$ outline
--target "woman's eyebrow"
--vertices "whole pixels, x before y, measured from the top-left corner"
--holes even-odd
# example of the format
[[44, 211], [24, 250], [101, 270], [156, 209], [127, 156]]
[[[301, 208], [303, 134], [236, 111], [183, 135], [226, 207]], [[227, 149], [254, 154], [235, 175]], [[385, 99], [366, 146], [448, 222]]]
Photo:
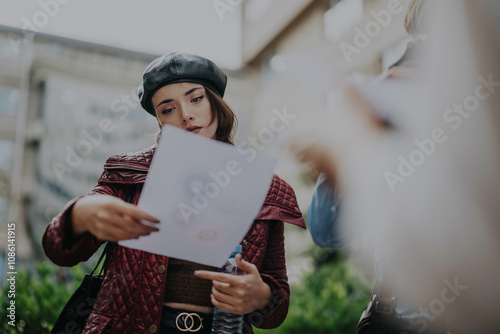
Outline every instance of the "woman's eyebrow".
[[173, 99], [167, 99], [162, 101], [157, 105], [157, 109], [160, 105], [168, 103], [173, 101]]
[[190, 94], [196, 90], [201, 89], [203, 88], [201, 87], [197, 87], [193, 88], [186, 92], [185, 95], [186, 96]]
[[[202, 87], [197, 87], [193, 88], [186, 92], [185, 93], [184, 95], [187, 96], [193, 92], [199, 89], [202, 89]], [[155, 107], [158, 107], [163, 104], [172, 102], [174, 100], [172, 99], [166, 99], [162, 101]]]

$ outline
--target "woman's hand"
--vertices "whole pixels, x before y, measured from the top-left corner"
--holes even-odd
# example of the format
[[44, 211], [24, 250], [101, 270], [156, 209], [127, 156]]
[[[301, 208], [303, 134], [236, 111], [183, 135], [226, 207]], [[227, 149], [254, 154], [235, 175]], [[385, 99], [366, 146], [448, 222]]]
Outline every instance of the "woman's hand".
[[261, 278], [257, 267], [253, 264], [243, 260], [241, 254], [236, 254], [236, 263], [239, 269], [243, 271], [245, 275], [235, 275], [206, 271], [196, 271], [195, 275], [200, 278], [212, 280], [213, 285], [211, 299], [213, 305], [221, 310], [238, 314], [247, 314], [266, 306], [271, 296], [271, 289]]
[[154, 223], [159, 223], [157, 219], [139, 210], [136, 205], [130, 204], [116, 197], [105, 195], [97, 195], [93, 196], [87, 196], [80, 199], [74, 204], [72, 211], [73, 235], [78, 236], [88, 231], [100, 240], [116, 241], [137, 238], [141, 236], [149, 235], [151, 232], [158, 231], [157, 227], [150, 226], [142, 223], [141, 220], [145, 220]]

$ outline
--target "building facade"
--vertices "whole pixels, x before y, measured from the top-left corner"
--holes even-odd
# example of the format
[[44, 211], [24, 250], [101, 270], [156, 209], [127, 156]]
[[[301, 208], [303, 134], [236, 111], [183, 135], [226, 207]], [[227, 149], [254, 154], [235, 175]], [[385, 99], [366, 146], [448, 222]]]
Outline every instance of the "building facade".
[[[47, 223], [69, 199], [86, 194], [96, 183], [106, 159], [111, 154], [137, 151], [154, 144], [158, 130], [156, 121], [141, 109], [136, 97], [136, 92], [144, 67], [157, 56], [40, 34], [28, 36], [18, 29], [0, 26], [0, 250], [0, 260], [5, 261], [7, 223], [16, 222], [17, 260], [28, 264], [44, 257], [39, 241]], [[343, 106], [337, 97], [338, 82], [355, 72], [372, 75], [380, 74], [404, 52], [406, 35], [402, 26], [408, 0], [247, 0], [241, 2], [242, 9], [229, 15], [242, 15], [242, 68], [237, 71], [226, 71], [229, 75], [226, 98], [235, 110], [239, 120], [239, 129], [236, 136], [237, 143], [252, 147], [259, 151], [279, 158], [277, 173], [292, 185], [296, 191], [301, 209], [306, 212], [313, 185], [304, 181], [304, 169], [291, 158], [287, 144]]]
[[[30, 266], [34, 260], [44, 258], [41, 242], [41, 237], [47, 224], [62, 208], [69, 199], [87, 194], [97, 182], [106, 159], [113, 154], [139, 151], [154, 144], [159, 131], [157, 121], [143, 110], [137, 99], [137, 90], [144, 69], [157, 55], [135, 52], [41, 34], [26, 37], [21, 30], [7, 27], [0, 27], [0, 239], [0, 257], [3, 264], [6, 255], [7, 225], [15, 223], [17, 263], [21, 266]], [[244, 83], [240, 74], [227, 71], [232, 84], [226, 93], [237, 101], [246, 101]], [[237, 114], [243, 114], [247, 111], [237, 102], [233, 104]], [[3, 275], [6, 266], [2, 265]]]

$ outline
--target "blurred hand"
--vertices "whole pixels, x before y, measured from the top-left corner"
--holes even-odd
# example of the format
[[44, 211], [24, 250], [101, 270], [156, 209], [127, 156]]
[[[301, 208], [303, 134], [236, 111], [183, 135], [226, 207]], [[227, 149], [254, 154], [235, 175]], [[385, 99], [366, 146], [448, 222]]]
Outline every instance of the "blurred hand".
[[337, 175], [337, 165], [335, 157], [334, 149], [330, 144], [327, 138], [315, 137], [317, 138], [311, 138], [294, 142], [291, 146], [291, 151], [299, 161], [308, 165], [314, 173], [325, 172], [329, 182], [333, 185], [336, 183]]
[[379, 116], [370, 102], [355, 89], [351, 86], [345, 86], [346, 103], [348, 107], [357, 117], [357, 121], [361, 131], [374, 132], [378, 132], [383, 131], [388, 129], [387, 123], [381, 118]]
[[406, 79], [412, 79], [417, 78], [420, 74], [421, 76], [421, 71], [412, 68], [400, 66], [394, 66], [388, 70], [387, 77], [389, 79], [393, 78]]
[[345, 86], [344, 90], [346, 106], [347, 110], [343, 113], [341, 112], [337, 113], [332, 123], [324, 122], [318, 122], [315, 129], [309, 133], [294, 141], [291, 146], [291, 151], [299, 161], [307, 164], [315, 173], [324, 172], [332, 185], [337, 185], [339, 181], [339, 169], [340, 159], [344, 159], [360, 154], [370, 146], [370, 140], [381, 134], [388, 129], [388, 124], [378, 116], [372, 105], [355, 89], [351, 86]]
[[213, 285], [211, 299], [213, 305], [222, 310], [238, 314], [247, 314], [265, 307], [269, 301], [271, 296], [271, 289], [262, 279], [256, 266], [242, 259], [241, 254], [236, 254], [236, 263], [239, 269], [243, 271], [245, 275], [236, 275], [207, 271], [196, 271], [195, 275], [200, 278], [212, 280]]
[[151, 232], [158, 231], [157, 227], [150, 226], [142, 223], [141, 220], [145, 220], [154, 223], [159, 223], [157, 219], [139, 210], [136, 205], [130, 204], [116, 197], [105, 195], [97, 195], [93, 196], [87, 196], [80, 199], [74, 204], [72, 211], [73, 234], [76, 236], [80, 235], [88, 231], [100, 240], [116, 241], [130, 239], [135, 239], [141, 236], [149, 235]]

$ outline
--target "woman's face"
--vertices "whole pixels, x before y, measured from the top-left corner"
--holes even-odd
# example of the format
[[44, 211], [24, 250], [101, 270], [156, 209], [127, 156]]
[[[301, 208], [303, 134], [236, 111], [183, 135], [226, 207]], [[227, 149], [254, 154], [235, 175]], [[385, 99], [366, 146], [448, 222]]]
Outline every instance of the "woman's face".
[[152, 96], [152, 103], [156, 113], [158, 122], [161, 129], [164, 124], [168, 124], [182, 129], [196, 133], [208, 138], [215, 139], [218, 123], [216, 117], [211, 124], [212, 116], [212, 112], [209, 100], [206, 95], [205, 89], [201, 84], [187, 83], [177, 83], [168, 85], [161, 88]]

